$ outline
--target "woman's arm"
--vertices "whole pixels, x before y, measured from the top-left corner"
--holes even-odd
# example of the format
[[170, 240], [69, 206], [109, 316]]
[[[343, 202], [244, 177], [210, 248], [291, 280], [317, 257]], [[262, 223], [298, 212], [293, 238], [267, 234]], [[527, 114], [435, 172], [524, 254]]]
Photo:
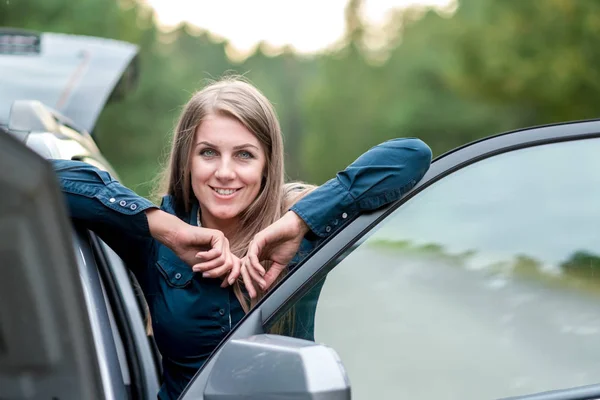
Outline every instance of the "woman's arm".
[[342, 172], [298, 201], [281, 219], [257, 234], [250, 246], [241, 271], [249, 276], [264, 275], [260, 261], [272, 261], [272, 266], [261, 280], [256, 279], [263, 289], [267, 290], [295, 255], [304, 236], [310, 232], [320, 238], [324, 238], [334, 233], [361, 212], [373, 210], [397, 200], [415, 185], [425, 175], [431, 163], [432, 153], [429, 147], [420, 139], [409, 138], [390, 140], [374, 147], [367, 151]]
[[389, 140], [368, 150], [343, 171], [339, 172], [335, 177], [316, 189], [289, 209], [299, 216], [317, 236], [324, 238], [332, 234], [361, 212], [374, 210], [397, 200], [414, 186], [425, 174], [429, 168], [432, 156], [431, 150], [423, 141], [413, 138]]
[[[148, 265], [148, 260], [154, 256], [155, 248], [154, 238], [171, 249], [184, 261], [195, 268], [209, 264], [220, 267], [228, 250], [228, 244], [221, 232], [205, 228], [193, 227], [178, 218], [159, 209], [151, 202], [123, 186], [106, 172], [83, 162], [67, 160], [51, 160], [54, 169], [66, 200], [71, 219], [75, 222], [93, 231], [114, 250], [136, 274]], [[199, 251], [202, 258], [197, 258]]]

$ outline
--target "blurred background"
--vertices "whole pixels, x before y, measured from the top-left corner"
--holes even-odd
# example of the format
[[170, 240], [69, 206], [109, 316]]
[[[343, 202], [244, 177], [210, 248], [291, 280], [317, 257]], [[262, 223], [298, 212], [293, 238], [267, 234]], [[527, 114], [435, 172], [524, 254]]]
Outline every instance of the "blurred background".
[[285, 136], [287, 177], [321, 184], [371, 146], [394, 137], [416, 136], [426, 141], [437, 155], [459, 145], [498, 132], [538, 124], [597, 117], [600, 94], [600, 45], [600, 2], [563, 0], [305, 0], [301, 2], [270, 0], [240, 1], [154, 0], [0, 0], [0, 26], [105, 37], [128, 41], [140, 46], [141, 81], [132, 95], [105, 108], [94, 133], [104, 154], [120, 174], [122, 181], [146, 197], [151, 190], [154, 178], [166, 159], [172, 130], [183, 103], [209, 80], [231, 73], [242, 74], [259, 87], [276, 106]]

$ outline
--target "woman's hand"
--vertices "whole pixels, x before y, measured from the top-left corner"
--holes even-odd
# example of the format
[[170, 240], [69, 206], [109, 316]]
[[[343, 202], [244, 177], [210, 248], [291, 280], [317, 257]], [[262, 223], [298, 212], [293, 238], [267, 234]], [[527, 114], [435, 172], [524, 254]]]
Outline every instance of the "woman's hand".
[[[255, 298], [257, 294], [253, 284], [257, 283], [264, 292], [268, 289], [287, 266], [297, 252], [302, 240], [309, 229], [305, 222], [293, 211], [288, 211], [283, 217], [260, 232], [256, 234], [249, 247], [248, 252], [242, 263], [241, 272], [245, 285], [251, 298]], [[267, 272], [259, 262], [266, 261], [271, 262], [271, 266]]]
[[240, 275], [242, 260], [236, 256], [232, 254], [232, 266], [230, 270], [226, 274], [223, 278], [223, 282], [221, 285], [222, 288], [226, 287], [230, 285], [233, 285]]
[[178, 257], [191, 266], [194, 272], [202, 272], [203, 277], [214, 278], [224, 275], [235, 268], [239, 271], [239, 259], [230, 252], [229, 243], [227, 239], [221, 231], [189, 225], [175, 216], [158, 209], [152, 209], [146, 211], [150, 231], [152, 236], [173, 251]]

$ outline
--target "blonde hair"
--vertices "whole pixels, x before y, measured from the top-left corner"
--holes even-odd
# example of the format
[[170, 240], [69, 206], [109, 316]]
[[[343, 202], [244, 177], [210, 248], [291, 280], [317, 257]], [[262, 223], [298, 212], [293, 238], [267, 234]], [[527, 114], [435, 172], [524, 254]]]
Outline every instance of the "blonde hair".
[[[293, 183], [284, 186], [284, 154], [282, 134], [276, 112], [267, 98], [254, 86], [237, 76], [231, 76], [210, 84], [194, 94], [185, 106], [176, 125], [168, 164], [164, 171], [158, 191], [161, 196], [167, 194], [172, 196], [176, 213], [189, 213], [195, 200], [191, 185], [191, 167], [190, 162], [196, 130], [208, 116], [221, 115], [234, 118], [254, 134], [261, 144], [266, 156], [266, 162], [262, 187], [257, 197], [240, 216], [240, 226], [235, 237], [229, 239], [232, 253], [239, 257], [244, 256], [250, 242], [256, 234], [280, 218], [283, 213], [305, 192], [298, 191], [300, 186], [307, 187], [307, 185]], [[239, 280], [234, 285], [234, 290], [246, 313], [252, 304], [242, 294]], [[265, 294], [257, 287], [259, 299]], [[266, 270], [270, 265], [265, 265]]]
[[297, 181], [299, 182], [292, 182], [284, 184], [283, 188], [282, 203], [282, 214], [284, 213], [302, 198], [317, 188], [317, 186]]

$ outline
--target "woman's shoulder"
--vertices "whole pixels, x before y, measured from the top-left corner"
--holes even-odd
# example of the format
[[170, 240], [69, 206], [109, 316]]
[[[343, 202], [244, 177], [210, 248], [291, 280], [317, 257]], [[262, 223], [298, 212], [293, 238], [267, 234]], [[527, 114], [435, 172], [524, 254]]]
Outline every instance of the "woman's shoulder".
[[162, 210], [171, 214], [175, 214], [175, 203], [174, 199], [172, 195], [165, 195], [161, 198], [161, 202], [160, 206], [161, 210]]
[[183, 210], [183, 207], [178, 206], [175, 198], [171, 195], [165, 195], [161, 198], [160, 209], [172, 215], [174, 215], [186, 222], [194, 225], [192, 215], [197, 213], [197, 207], [195, 204], [192, 206], [192, 210], [188, 211]]

